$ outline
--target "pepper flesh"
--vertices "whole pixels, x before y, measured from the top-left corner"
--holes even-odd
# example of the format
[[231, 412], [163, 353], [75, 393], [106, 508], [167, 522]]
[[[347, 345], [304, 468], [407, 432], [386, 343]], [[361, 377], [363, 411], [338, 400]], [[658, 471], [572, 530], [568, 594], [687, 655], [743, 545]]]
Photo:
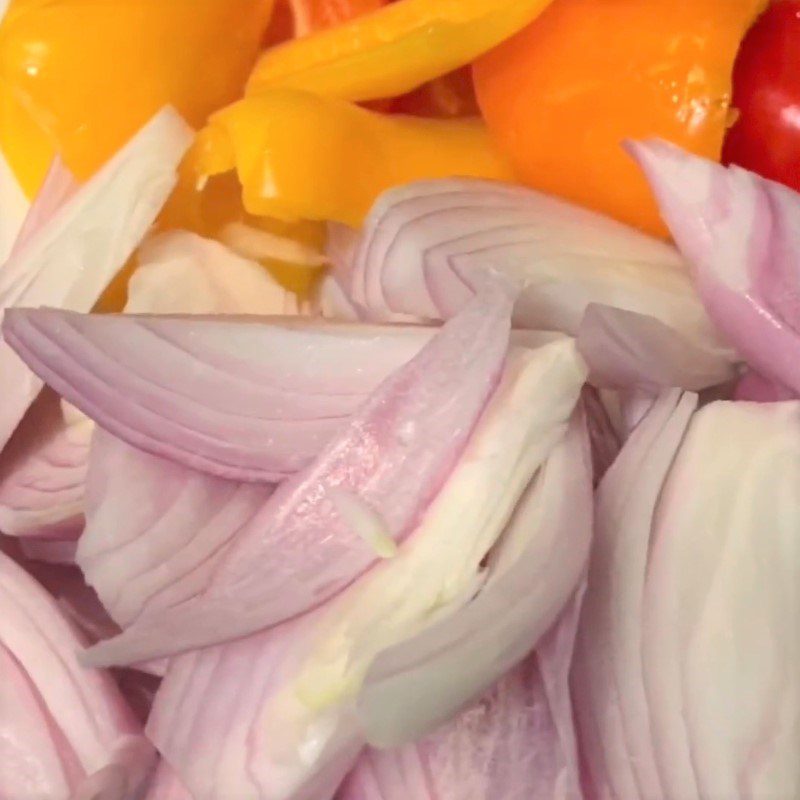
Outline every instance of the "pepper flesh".
[[391, 111], [395, 113], [403, 113], [427, 117], [446, 117], [476, 116], [480, 114], [473, 85], [471, 68], [467, 66], [446, 75], [436, 78], [411, 92], [393, 100], [391, 106]]
[[514, 178], [509, 166], [494, 148], [482, 123], [475, 119], [442, 120], [379, 114], [343, 101], [286, 89], [276, 90], [245, 99], [212, 116], [209, 126], [199, 136], [190, 159], [197, 178], [236, 169], [243, 188], [243, 202], [248, 213], [282, 219], [332, 220], [358, 227], [377, 195], [390, 187], [418, 179], [462, 175], [508, 180]]
[[331, 28], [357, 17], [376, 10], [384, 6], [387, 0], [287, 0], [292, 9], [294, 24], [294, 36], [303, 36], [315, 31]]
[[13, 0], [0, 26], [0, 147], [27, 194], [35, 193], [56, 149], [77, 178], [84, 179], [102, 164], [160, 107], [171, 102], [192, 125], [200, 127], [209, 113], [237, 98], [258, 51], [259, 42], [270, 17], [273, 0]]
[[401, 0], [337, 26], [272, 48], [262, 55], [248, 83], [248, 94], [255, 94], [277, 86], [312, 91], [319, 94], [357, 101], [394, 97], [467, 63], [526, 25], [545, 9], [551, 0]]
[[475, 62], [474, 75], [480, 108], [496, 140], [513, 161], [521, 179], [533, 187], [568, 198], [656, 234], [666, 233], [644, 178], [619, 145], [626, 138], [662, 137], [700, 155], [718, 160], [730, 114], [732, 69], [737, 50], [746, 30], [767, 3], [763, 0], [557, 0], [533, 24]]

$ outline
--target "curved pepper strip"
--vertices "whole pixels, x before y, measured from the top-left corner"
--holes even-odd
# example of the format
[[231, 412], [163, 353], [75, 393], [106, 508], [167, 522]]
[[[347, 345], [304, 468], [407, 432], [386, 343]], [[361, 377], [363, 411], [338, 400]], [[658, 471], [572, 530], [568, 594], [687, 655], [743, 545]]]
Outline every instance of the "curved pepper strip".
[[695, 153], [718, 161], [731, 112], [731, 77], [735, 55], [746, 31], [766, 4], [766, 0], [555, 0], [535, 22], [476, 61], [473, 72], [480, 109], [499, 146], [513, 162], [520, 180], [533, 188], [568, 199], [658, 235], [667, 235], [646, 181], [620, 146], [623, 139], [663, 138]]
[[248, 94], [257, 94], [276, 86], [308, 90], [323, 95], [358, 101], [392, 97], [405, 93], [430, 80], [470, 62], [477, 56], [504, 40], [536, 18], [548, 5], [551, 0], [401, 0], [327, 30], [285, 43], [263, 53], [252, 74], [247, 89]]
[[[195, 156], [194, 152], [182, 162], [179, 172], [179, 182], [161, 213], [158, 223], [162, 230], [188, 230], [206, 238], [218, 239], [241, 255], [261, 263], [273, 277], [286, 288], [303, 296], [307, 295], [319, 276], [319, 270], [290, 260], [276, 258], [274, 253], [243, 251], [232, 239], [236, 234], [231, 231], [246, 229], [256, 236], [261, 232], [295, 243], [299, 249], [318, 253], [322, 257], [326, 236], [325, 223], [309, 220], [285, 221], [267, 217], [257, 217], [247, 213], [242, 202], [242, 189], [234, 171], [208, 178], [199, 174]], [[124, 303], [124, 289], [130, 276], [128, 272], [108, 288], [109, 300], [101, 302], [96, 311], [120, 311]], [[119, 292], [118, 283], [122, 284], [123, 292]], [[116, 303], [119, 307], [112, 307], [109, 303]]]
[[160, 107], [171, 103], [192, 126], [200, 127], [210, 113], [237, 99], [256, 58], [259, 44], [272, 12], [273, 0], [12, 0], [0, 27], [0, 146], [27, 195], [32, 196], [39, 186], [56, 150], [79, 180], [86, 179], [132, 136]]
[[290, 90], [274, 90], [259, 96], [247, 98], [212, 116], [209, 126], [199, 136], [190, 159], [198, 179], [236, 169], [242, 186], [245, 209], [251, 214], [285, 219], [328, 220], [358, 226], [377, 196], [389, 187], [419, 179], [461, 175], [507, 180], [514, 178], [509, 166], [494, 148], [481, 121], [473, 119], [441, 120], [379, 114], [343, 101]]

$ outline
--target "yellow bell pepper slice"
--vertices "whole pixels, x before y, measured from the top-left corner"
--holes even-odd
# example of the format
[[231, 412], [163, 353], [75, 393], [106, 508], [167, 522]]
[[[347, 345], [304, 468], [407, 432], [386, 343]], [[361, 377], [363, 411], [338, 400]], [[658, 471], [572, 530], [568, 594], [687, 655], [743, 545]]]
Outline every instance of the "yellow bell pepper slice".
[[272, 256], [243, 252], [231, 238], [231, 231], [243, 226], [250, 230], [283, 239], [300, 250], [321, 258], [326, 236], [325, 224], [317, 221], [284, 221], [266, 217], [256, 217], [247, 213], [242, 202], [242, 190], [236, 174], [232, 171], [202, 179], [198, 186], [198, 175], [192, 158], [187, 158], [181, 166], [178, 183], [157, 221], [160, 228], [189, 230], [207, 238], [216, 238], [247, 257], [259, 261], [284, 287], [301, 295], [306, 295], [317, 278], [319, 270], [311, 268], [307, 263], [299, 264], [289, 260], [280, 260]]
[[324, 95], [359, 101], [397, 96], [469, 62], [527, 25], [549, 5], [550, 0], [401, 0], [332, 28], [269, 49], [261, 56], [248, 83], [247, 94], [256, 94], [277, 86], [307, 90]]
[[213, 115], [207, 128], [200, 133], [189, 159], [198, 181], [236, 168], [242, 186], [244, 208], [251, 214], [282, 219], [332, 220], [358, 227], [377, 195], [390, 187], [419, 179], [460, 175], [507, 180], [514, 179], [509, 165], [493, 146], [482, 122], [476, 119], [445, 120], [385, 115], [339, 100], [281, 88], [247, 98]]
[[12, 0], [0, 25], [0, 148], [28, 196], [35, 193], [54, 153], [58, 150], [71, 170], [81, 179], [87, 178], [163, 105], [172, 103], [193, 127], [203, 126], [209, 114], [238, 98], [255, 61], [262, 36], [272, 14], [273, 0]]

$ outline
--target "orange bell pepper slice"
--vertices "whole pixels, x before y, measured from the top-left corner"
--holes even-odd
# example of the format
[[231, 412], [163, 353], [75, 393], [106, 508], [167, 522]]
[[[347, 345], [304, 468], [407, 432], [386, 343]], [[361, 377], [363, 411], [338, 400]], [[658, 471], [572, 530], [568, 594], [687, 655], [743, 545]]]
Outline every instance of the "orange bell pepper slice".
[[568, 198], [656, 234], [666, 233], [644, 177], [619, 146], [624, 138], [662, 137], [700, 155], [718, 160], [730, 115], [732, 66], [745, 31], [767, 3], [760, 0], [556, 0], [534, 23], [475, 62], [474, 75], [479, 104], [497, 143], [512, 160], [521, 179], [533, 187]]
[[114, 153], [159, 107], [171, 102], [193, 126], [200, 127], [210, 113], [239, 97], [253, 63], [272, 11], [273, 0], [12, 0], [0, 27], [0, 147], [28, 195], [36, 191], [55, 151], [59, 151], [72, 172], [83, 180]]
[[440, 120], [380, 114], [334, 98], [325, 98], [289, 89], [276, 89], [238, 102], [213, 116], [208, 127], [201, 132], [190, 156], [191, 167], [199, 178], [236, 169], [242, 186], [244, 207], [251, 214], [289, 220], [330, 220], [358, 226], [376, 198], [384, 189], [418, 179], [462, 175], [511, 180], [512, 173], [504, 158], [497, 153], [482, 122], [475, 119]]
[[288, 0], [275, 0], [273, 12], [269, 24], [264, 32], [261, 43], [262, 48], [272, 47], [291, 39], [294, 37], [294, 15]]
[[460, 67], [522, 28], [545, 9], [551, 0], [399, 0], [378, 10], [337, 26], [272, 48], [262, 55], [249, 81], [247, 92], [253, 95], [278, 86], [306, 90], [323, 95], [358, 101], [392, 97], [405, 93], [430, 80]]

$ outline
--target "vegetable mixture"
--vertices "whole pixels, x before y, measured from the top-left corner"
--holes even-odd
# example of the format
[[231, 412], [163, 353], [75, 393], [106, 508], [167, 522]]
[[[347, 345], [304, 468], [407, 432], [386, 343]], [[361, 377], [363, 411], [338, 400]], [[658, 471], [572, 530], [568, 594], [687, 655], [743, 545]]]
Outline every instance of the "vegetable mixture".
[[799, 800], [800, 786], [800, 1], [748, 0], [0, 0], [0, 800]]

